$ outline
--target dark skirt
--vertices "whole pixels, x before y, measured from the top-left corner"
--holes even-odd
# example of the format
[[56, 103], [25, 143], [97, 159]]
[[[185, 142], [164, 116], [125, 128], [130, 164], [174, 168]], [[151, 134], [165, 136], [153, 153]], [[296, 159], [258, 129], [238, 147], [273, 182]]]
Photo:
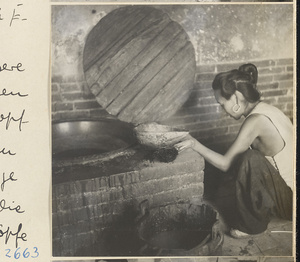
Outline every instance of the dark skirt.
[[238, 157], [231, 172], [236, 173], [235, 182], [236, 204], [237, 211], [236, 228], [249, 234], [257, 234], [265, 231], [272, 217], [278, 217], [283, 219], [292, 220], [293, 202], [293, 194], [291, 188], [287, 186], [287, 185], [279, 173], [263, 155], [258, 150], [248, 150]]

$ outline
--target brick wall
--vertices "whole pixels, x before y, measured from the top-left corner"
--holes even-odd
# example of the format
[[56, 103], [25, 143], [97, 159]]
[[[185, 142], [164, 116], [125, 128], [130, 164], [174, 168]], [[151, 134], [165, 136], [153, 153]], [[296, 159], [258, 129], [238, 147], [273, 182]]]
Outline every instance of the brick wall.
[[[52, 204], [52, 212], [53, 246], [54, 256], [72, 256], [80, 248], [92, 246], [104, 229], [111, 227], [118, 227], [118, 221], [123, 220], [128, 220], [132, 224], [134, 219], [138, 214], [138, 204], [145, 199], [149, 200], [150, 207], [154, 207], [179, 202], [189, 202], [191, 203], [201, 201], [203, 195], [204, 185], [204, 159], [198, 154], [191, 150], [187, 150], [178, 156], [174, 162], [169, 163], [151, 162], [143, 160], [135, 165], [131, 171], [105, 176], [105, 172], [101, 172], [101, 165], [99, 165], [99, 177], [77, 181], [71, 181], [53, 185]], [[130, 212], [129, 217], [123, 214], [127, 214]], [[123, 161], [131, 161], [127, 158]]]
[[[242, 63], [234, 63], [210, 65], [205, 65], [199, 66], [193, 91], [189, 99], [181, 109], [172, 118], [165, 121], [164, 123], [172, 125], [189, 130], [192, 135], [206, 145], [216, 150], [223, 151], [229, 146], [234, 139], [244, 119], [235, 120], [225, 114], [225, 113], [215, 100], [211, 84], [214, 78], [217, 73], [230, 70], [239, 67]], [[258, 67], [258, 89], [262, 94], [262, 100], [279, 108], [292, 120], [293, 116], [293, 59], [281, 59], [279, 60], [273, 60], [251, 61]]]
[[[242, 121], [235, 121], [225, 114], [216, 102], [213, 95], [211, 84], [216, 73], [236, 68], [244, 62], [233, 62], [235, 63], [201, 65], [199, 66], [193, 91], [189, 99], [181, 109], [170, 119], [163, 123], [189, 130], [195, 138], [199, 139], [202, 143], [214, 149], [218, 150], [227, 146], [232, 142], [239, 128]], [[85, 83], [84, 79], [73, 77], [66, 77], [55, 75], [52, 79], [52, 117], [53, 121], [60, 121], [74, 119], [87, 119], [114, 118], [101, 108], [95, 100]], [[277, 60], [248, 61], [254, 63], [259, 69], [258, 88], [262, 93], [262, 99], [267, 102], [281, 109], [291, 120], [293, 117], [293, 59], [281, 59]]]

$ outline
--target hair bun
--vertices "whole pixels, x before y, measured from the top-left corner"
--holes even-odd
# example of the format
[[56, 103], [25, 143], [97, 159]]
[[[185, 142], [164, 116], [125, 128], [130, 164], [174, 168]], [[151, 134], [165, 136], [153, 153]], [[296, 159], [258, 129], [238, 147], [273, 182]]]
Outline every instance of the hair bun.
[[249, 75], [251, 80], [250, 81], [251, 83], [256, 85], [258, 77], [258, 73], [257, 69], [255, 65], [248, 63], [250, 64], [245, 64], [241, 66], [240, 66], [238, 70], [241, 72], [245, 73]]

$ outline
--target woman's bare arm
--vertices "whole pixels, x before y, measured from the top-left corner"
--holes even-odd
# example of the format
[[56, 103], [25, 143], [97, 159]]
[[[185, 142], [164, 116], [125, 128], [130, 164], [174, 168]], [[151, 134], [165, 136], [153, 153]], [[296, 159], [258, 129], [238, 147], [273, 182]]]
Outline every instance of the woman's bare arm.
[[188, 147], [191, 147], [195, 151], [202, 155], [205, 159], [207, 161], [219, 169], [223, 171], [227, 171], [230, 167], [237, 155], [246, 151], [251, 145], [255, 138], [259, 136], [260, 129], [259, 125], [260, 119], [255, 116], [251, 116], [245, 120], [235, 140], [227, 152], [223, 155], [216, 152], [208, 148], [200, 143], [195, 139], [190, 136], [189, 135], [188, 139], [174, 146], [180, 151], [181, 151]]

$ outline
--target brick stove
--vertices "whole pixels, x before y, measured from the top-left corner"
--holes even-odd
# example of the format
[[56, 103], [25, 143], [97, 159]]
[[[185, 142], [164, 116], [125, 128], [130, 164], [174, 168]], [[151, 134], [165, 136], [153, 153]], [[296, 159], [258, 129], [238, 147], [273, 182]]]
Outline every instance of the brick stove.
[[[139, 203], [147, 198], [151, 207], [183, 202], [192, 203], [195, 199], [200, 200], [203, 194], [204, 160], [200, 155], [189, 149], [181, 153], [173, 162], [165, 163], [149, 160], [147, 151], [138, 145], [127, 149], [123, 152], [107, 159], [100, 156], [87, 164], [80, 163], [68, 165], [57, 165], [53, 162], [53, 256], [75, 256], [138, 255], [132, 247], [138, 247], [139, 241], [134, 238], [135, 220], [139, 211]], [[123, 121], [134, 125], [151, 122], [160, 122], [172, 116], [185, 102], [191, 94], [195, 78], [196, 65], [194, 48], [187, 34], [179, 24], [173, 21], [162, 11], [149, 6], [129, 6], [114, 10], [99, 21], [87, 36], [83, 54], [83, 70], [87, 84], [98, 103], [109, 113]], [[109, 250], [114, 244], [118, 246], [113, 250]]]
[[[138, 212], [138, 206], [141, 201], [148, 199], [151, 207], [181, 202], [191, 202], [201, 199], [203, 194], [204, 160], [200, 155], [191, 150], [187, 150], [178, 155], [175, 161], [168, 163], [152, 162], [144, 158], [144, 153], [139, 146], [133, 148], [126, 154], [103, 164], [99, 163], [93, 163], [97, 177], [84, 179], [73, 181], [67, 181], [53, 185], [53, 225], [53, 250], [55, 250], [54, 256], [73, 256], [82, 249], [89, 248], [97, 242], [99, 237], [106, 229], [119, 227], [119, 219], [128, 221], [123, 225], [128, 228], [134, 224], [134, 219]], [[120, 171], [106, 176], [105, 171], [111, 165], [122, 162], [127, 163], [122, 173], [120, 165]], [[66, 177], [68, 172], [68, 168], [63, 167]], [[59, 167], [56, 172], [63, 171]], [[103, 250], [103, 256], [107, 251]]]

